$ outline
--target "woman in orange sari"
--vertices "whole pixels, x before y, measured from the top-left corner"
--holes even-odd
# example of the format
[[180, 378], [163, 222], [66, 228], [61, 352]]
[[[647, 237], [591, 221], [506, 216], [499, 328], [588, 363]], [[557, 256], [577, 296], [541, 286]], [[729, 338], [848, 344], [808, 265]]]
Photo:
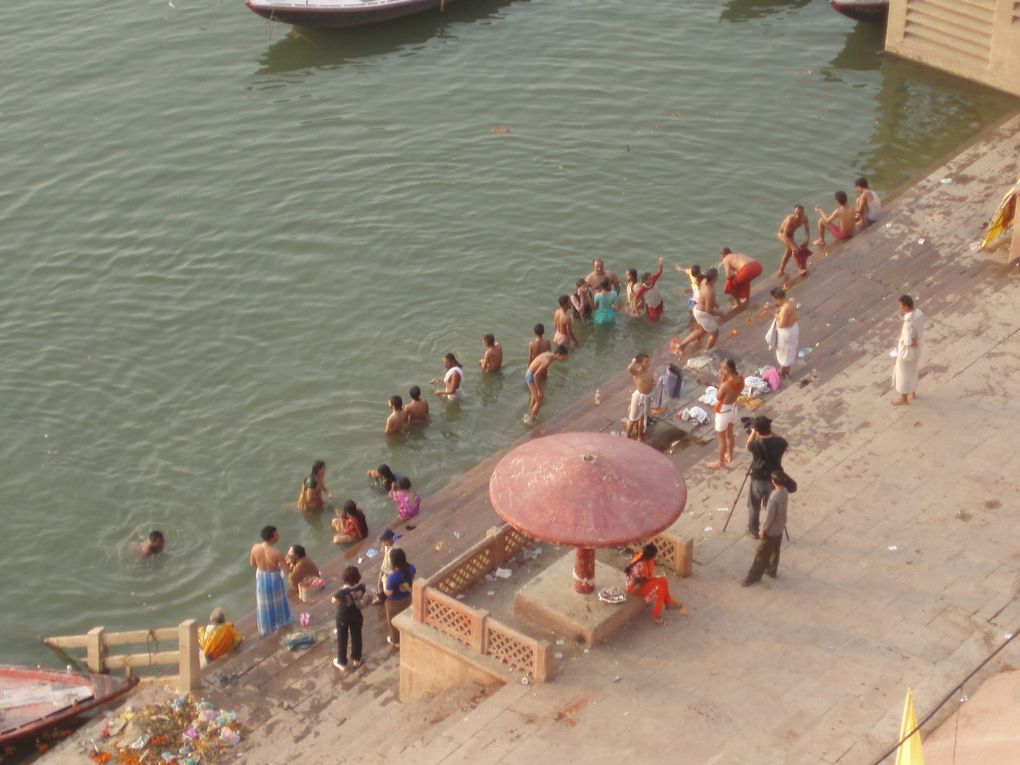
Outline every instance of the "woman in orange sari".
[[664, 607], [673, 607], [678, 609], [681, 615], [686, 614], [686, 610], [681, 603], [672, 599], [670, 594], [667, 578], [654, 576], [654, 559], [657, 554], [657, 547], [653, 544], [647, 544], [634, 556], [625, 570], [627, 577], [627, 591], [645, 599], [646, 602], [654, 604], [651, 615], [652, 620], [659, 624], [663, 623], [661, 616]]

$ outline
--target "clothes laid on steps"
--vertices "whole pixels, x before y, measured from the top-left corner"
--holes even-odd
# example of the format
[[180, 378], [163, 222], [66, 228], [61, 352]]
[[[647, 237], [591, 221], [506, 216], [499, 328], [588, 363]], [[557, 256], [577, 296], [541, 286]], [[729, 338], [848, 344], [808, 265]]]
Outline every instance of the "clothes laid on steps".
[[703, 394], [698, 398], [698, 402], [713, 406], [717, 399], [717, 388], [714, 386], [707, 386]]
[[708, 412], [700, 407], [692, 406], [681, 411], [679, 415], [680, 419], [685, 422], [695, 422], [700, 425], [708, 424], [710, 418]]

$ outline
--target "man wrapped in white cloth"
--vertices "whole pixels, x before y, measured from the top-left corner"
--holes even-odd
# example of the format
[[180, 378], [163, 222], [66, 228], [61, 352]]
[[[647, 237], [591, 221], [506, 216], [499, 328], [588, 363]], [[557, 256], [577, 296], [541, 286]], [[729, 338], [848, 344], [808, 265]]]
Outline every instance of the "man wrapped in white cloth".
[[717, 308], [715, 292], [715, 285], [718, 279], [718, 270], [713, 268], [702, 274], [698, 274], [696, 278], [698, 283], [696, 304], [691, 311], [698, 326], [687, 335], [678, 345], [675, 352], [679, 357], [683, 356], [687, 346], [693, 343], [698, 344], [702, 337], [708, 337], [705, 346], [706, 350], [713, 348], [718, 338], [719, 332], [719, 318], [723, 315]]
[[916, 388], [918, 384], [923, 334], [923, 313], [914, 307], [913, 297], [904, 294], [899, 297], [899, 306], [903, 319], [893, 376], [894, 385], [899, 397], [891, 401], [893, 406], [907, 405], [909, 401], [916, 399]]
[[774, 288], [770, 293], [774, 301], [775, 318], [766, 335], [766, 341], [770, 349], [775, 351], [781, 377], [787, 377], [793, 364], [797, 357], [799, 346], [799, 325], [797, 319], [797, 305], [794, 299], [788, 297], [786, 291], [781, 288]]
[[646, 434], [649, 398], [653, 390], [655, 382], [651, 369], [651, 360], [647, 354], [639, 353], [632, 360], [628, 367], [628, 371], [631, 375], [635, 385], [628, 412], [628, 419], [626, 429], [626, 434], [629, 439], [636, 436], [637, 440], [643, 442]]

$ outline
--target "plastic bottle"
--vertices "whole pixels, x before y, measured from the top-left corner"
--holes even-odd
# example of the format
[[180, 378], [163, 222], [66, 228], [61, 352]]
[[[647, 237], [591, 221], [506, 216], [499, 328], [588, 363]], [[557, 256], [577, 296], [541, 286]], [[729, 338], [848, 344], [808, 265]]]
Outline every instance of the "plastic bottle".
[[594, 404], [597, 406], [601, 404], [601, 394], [600, 389], [597, 389], [594, 395]]

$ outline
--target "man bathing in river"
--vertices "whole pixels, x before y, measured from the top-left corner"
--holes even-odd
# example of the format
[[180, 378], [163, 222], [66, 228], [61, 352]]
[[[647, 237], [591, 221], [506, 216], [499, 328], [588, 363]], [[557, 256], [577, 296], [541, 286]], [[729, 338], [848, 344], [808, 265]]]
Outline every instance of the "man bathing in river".
[[840, 240], [845, 240], [851, 238], [854, 232], [855, 215], [854, 210], [848, 206], [846, 192], [838, 191], [833, 194], [838, 206], [827, 216], [821, 207], [816, 206], [815, 211], [819, 214], [818, 227], [818, 238], [814, 241], [815, 245], [824, 247], [826, 243], [825, 238], [826, 228], [835, 237]]
[[715, 287], [718, 277], [718, 269], [712, 268], [703, 274], [699, 272], [696, 278], [698, 286], [696, 302], [692, 310], [694, 318], [698, 326], [677, 346], [676, 355], [683, 357], [687, 345], [700, 342], [701, 338], [707, 336], [706, 350], [713, 348], [718, 337], [719, 331], [718, 318], [722, 315], [717, 309], [715, 293]]
[[445, 388], [434, 390], [435, 394], [445, 398], [449, 401], [460, 401], [463, 397], [463, 371], [460, 363], [453, 353], [446, 353], [443, 362], [446, 372], [443, 379], [433, 378], [430, 383], [434, 385], [444, 384]]
[[415, 385], [409, 389], [409, 395], [411, 400], [404, 408], [406, 424], [411, 425], [419, 424], [427, 422], [429, 414], [429, 406], [428, 402], [421, 399], [421, 391], [419, 386]]
[[389, 398], [388, 404], [390, 411], [384, 426], [384, 433], [388, 435], [402, 432], [406, 419], [406, 414], [404, 411], [402, 398], [398, 395], [394, 395]]
[[287, 588], [282, 571], [289, 570], [289, 565], [284, 555], [274, 546], [279, 540], [278, 530], [273, 526], [264, 526], [260, 532], [261, 542], [252, 546], [250, 553], [250, 565], [256, 568], [256, 586], [257, 626], [261, 637], [265, 637], [291, 623], [292, 618], [287, 597]]
[[751, 282], [763, 273], [763, 265], [746, 254], [734, 252], [729, 247], [723, 247], [721, 251], [721, 259], [725, 281], [724, 292], [729, 295], [738, 307], [745, 307], [750, 297]]
[[[796, 257], [799, 274], [803, 275], [807, 273], [806, 257], [801, 258], [799, 254], [806, 251], [807, 245], [810, 239], [810, 227], [803, 205], [797, 204], [793, 209], [792, 213], [788, 215], [781, 221], [777, 234], [777, 238], [785, 247], [779, 269], [775, 275], [779, 277], [785, 276], [785, 268], [791, 257]], [[796, 244], [794, 237], [800, 227], [804, 227], [804, 242], [800, 245]]]
[[483, 334], [482, 339], [486, 349], [478, 364], [483, 372], [495, 372], [500, 370], [503, 359], [503, 350], [501, 345], [495, 339], [494, 335], [490, 334]]
[[562, 361], [567, 357], [568, 349], [554, 343], [550, 351], [540, 353], [529, 365], [525, 375], [525, 381], [528, 387], [530, 395], [530, 402], [529, 413], [523, 418], [526, 425], [534, 422], [540, 410], [544, 400], [544, 389], [548, 369], [553, 361]]
[[584, 279], [593, 291], [599, 289], [603, 279], [608, 279], [612, 287], [618, 294], [623, 292], [623, 286], [617, 276], [612, 271], [606, 270], [602, 259], [593, 259], [592, 264], [593, 270]]
[[574, 336], [570, 311], [572, 307], [569, 296], [561, 295], [558, 300], [559, 307], [554, 313], [554, 323], [555, 331], [552, 344], [561, 346], [569, 350], [577, 347], [576, 337]]
[[528, 345], [528, 365], [541, 353], [549, 351], [551, 347], [551, 342], [544, 337], [545, 329], [543, 323], [537, 323], [533, 329], [535, 337]]
[[654, 387], [655, 382], [651, 367], [651, 360], [647, 354], [639, 353], [633, 358], [628, 367], [628, 371], [631, 375], [635, 386], [630, 403], [626, 428], [626, 434], [629, 439], [635, 436], [637, 441], [644, 442], [647, 424], [648, 406], [649, 397]]
[[165, 543], [165, 538], [163, 532], [154, 529], [142, 543], [138, 546], [138, 554], [140, 558], [148, 558], [157, 555], [163, 551]]

